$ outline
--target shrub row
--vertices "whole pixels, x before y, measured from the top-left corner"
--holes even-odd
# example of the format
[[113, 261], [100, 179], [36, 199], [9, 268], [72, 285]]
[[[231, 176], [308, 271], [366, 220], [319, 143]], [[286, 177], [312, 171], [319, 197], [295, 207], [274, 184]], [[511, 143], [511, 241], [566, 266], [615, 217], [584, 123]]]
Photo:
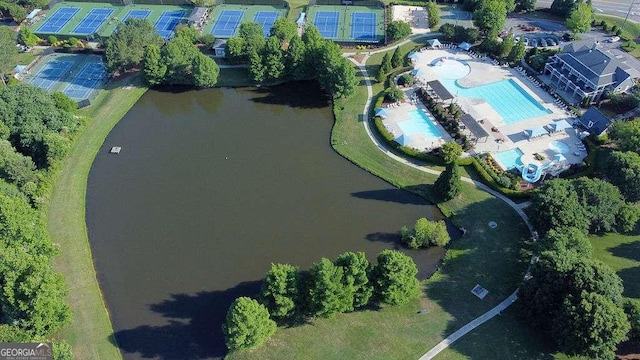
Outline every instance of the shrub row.
[[479, 160], [475, 158], [471, 158], [471, 164], [486, 185], [506, 196], [513, 199], [529, 199], [531, 195], [529, 192], [523, 192], [511, 189], [504, 187], [497, 183], [489, 173], [484, 169]]

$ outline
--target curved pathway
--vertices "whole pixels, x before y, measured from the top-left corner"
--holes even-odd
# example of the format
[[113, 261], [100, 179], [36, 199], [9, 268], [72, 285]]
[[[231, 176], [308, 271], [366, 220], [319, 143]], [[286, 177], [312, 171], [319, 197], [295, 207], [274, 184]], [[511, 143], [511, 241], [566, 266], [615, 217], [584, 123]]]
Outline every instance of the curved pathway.
[[[495, 316], [505, 309], [517, 300], [517, 296], [518, 288], [511, 295], [489, 311], [470, 322], [451, 334], [421, 357], [419, 360], [427, 360], [431, 359], [454, 342], [477, 327]], [[502, 194], [492, 189], [485, 184], [466, 177], [461, 177], [462, 181], [472, 184], [500, 199], [510, 206], [523, 220], [532, 236], [535, 234], [527, 216], [523, 211], [521, 206]], [[363, 121], [367, 133], [372, 142], [377, 146], [379, 150], [395, 160], [421, 171], [435, 175], [439, 175], [440, 171], [415, 165], [404, 158], [399, 156], [389, 151], [385, 144], [379, 141], [372, 132], [369, 121]], [[364, 56], [360, 64], [350, 57], [349, 58], [358, 68], [364, 77], [368, 95], [363, 111], [363, 118], [367, 119], [369, 114], [368, 110], [372, 100], [373, 93], [370, 78], [366, 69], [366, 62], [371, 54], [390, 50], [388, 46], [374, 51]], [[413, 40], [435, 34], [429, 33], [415, 36], [399, 43], [393, 45], [393, 47], [401, 45]], [[344, 54], [346, 56], [354, 54]]]

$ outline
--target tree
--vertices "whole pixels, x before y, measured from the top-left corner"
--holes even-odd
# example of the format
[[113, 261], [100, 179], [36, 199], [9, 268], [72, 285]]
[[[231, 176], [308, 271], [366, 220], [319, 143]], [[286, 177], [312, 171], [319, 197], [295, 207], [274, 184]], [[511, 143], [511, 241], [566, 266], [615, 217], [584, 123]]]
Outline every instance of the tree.
[[297, 27], [295, 23], [290, 21], [286, 18], [278, 18], [274, 23], [270, 30], [270, 36], [274, 36], [278, 38], [283, 42], [289, 43], [295, 37], [297, 37]]
[[524, 42], [524, 37], [521, 37], [517, 43], [513, 46], [507, 57], [507, 61], [514, 63], [519, 61], [523, 59], [526, 53], [526, 48]]
[[390, 40], [395, 41], [402, 39], [411, 35], [411, 28], [408, 23], [399, 20], [395, 20], [390, 22], [387, 27], [387, 35]]
[[249, 55], [254, 51], [259, 53], [265, 45], [265, 40], [264, 33], [263, 29], [261, 25], [255, 22], [247, 22], [240, 25], [238, 32], [238, 36], [243, 39], [243, 55]]
[[272, 264], [270, 269], [263, 282], [260, 294], [260, 300], [266, 307], [273, 318], [280, 319], [284, 319], [292, 317], [296, 311], [296, 306], [300, 300], [299, 291], [299, 281], [298, 268], [288, 264]]
[[566, 21], [566, 27], [574, 33], [584, 33], [588, 32], [591, 28], [591, 23], [593, 16], [593, 11], [591, 5], [586, 3], [577, 3], [575, 7], [574, 7]]
[[249, 56], [249, 72], [251, 75], [253, 80], [258, 83], [262, 83], [265, 79], [266, 75], [264, 65], [261, 56], [256, 52], [252, 52]]
[[158, 85], [164, 82], [164, 79], [166, 74], [167, 68], [161, 58], [160, 48], [158, 45], [152, 44], [146, 48], [144, 61], [143, 72], [145, 80], [150, 86]]
[[474, 11], [473, 16], [473, 22], [480, 30], [487, 34], [488, 38], [494, 39], [502, 28], [503, 29], [506, 23], [507, 11], [506, 2], [499, 0], [486, 0], [481, 2], [480, 8]]
[[440, 12], [439, 8], [435, 2], [434, 1], [430, 1], [426, 4], [425, 8], [427, 12], [427, 17], [428, 23], [430, 28], [434, 29], [439, 23], [440, 19]]
[[336, 266], [342, 267], [343, 271], [343, 283], [349, 291], [350, 295], [347, 299], [348, 302], [347, 311], [351, 311], [355, 308], [358, 308], [367, 305], [373, 293], [373, 287], [369, 279], [369, 274], [373, 268], [363, 252], [353, 253], [355, 252], [347, 252], [339, 255], [335, 262]]
[[41, 42], [41, 40], [38, 36], [34, 34], [29, 26], [21, 26], [19, 32], [19, 38], [21, 42], [28, 46], [33, 46], [37, 45], [40, 40]]
[[248, 55], [244, 53], [244, 39], [239, 37], [232, 37], [227, 40], [225, 56], [232, 62], [239, 62]]
[[422, 247], [427, 247], [432, 245], [439, 246], [446, 246], [450, 240], [450, 237], [447, 231], [446, 225], [444, 221], [430, 221], [425, 218], [419, 218], [415, 224], [413, 230], [409, 230], [405, 227], [402, 228], [400, 232], [401, 237], [401, 241], [409, 247], [414, 249]]
[[593, 233], [601, 233], [605, 231], [612, 231], [616, 223], [616, 218], [624, 204], [624, 201], [618, 189], [613, 185], [597, 178], [591, 179], [582, 177], [571, 181], [573, 188], [585, 210], [590, 223], [590, 231]]
[[175, 37], [181, 37], [186, 39], [192, 43], [195, 44], [200, 36], [200, 30], [193, 26], [189, 26], [185, 24], [179, 24], [175, 29]]
[[129, 18], [124, 22], [119, 24], [116, 30], [105, 42], [106, 47], [105, 52], [106, 60], [106, 64], [108, 71], [126, 71], [138, 66], [143, 62], [145, 55], [145, 49], [151, 45], [161, 46], [163, 42], [162, 38], [158, 35], [154, 27], [148, 20], [144, 19]]
[[334, 99], [345, 98], [351, 96], [355, 91], [357, 83], [354, 68], [350, 61], [343, 56], [338, 45], [329, 40], [324, 40], [324, 44], [323, 49], [320, 53], [320, 64], [318, 68], [323, 71], [316, 71], [316, 77], [321, 87], [331, 94]]
[[343, 283], [343, 268], [335, 265], [328, 259], [323, 258], [318, 262], [313, 264], [308, 273], [307, 292], [308, 306], [314, 316], [330, 318], [337, 313], [349, 310], [349, 297], [350, 293]]
[[434, 184], [434, 189], [436, 193], [443, 201], [447, 201], [453, 199], [461, 193], [462, 187], [458, 165], [454, 162], [448, 164], [444, 171], [438, 177]]
[[608, 131], [609, 135], [612, 140], [615, 140], [620, 151], [632, 151], [640, 154], [640, 121], [636, 120], [633, 121], [615, 121], [610, 127]]
[[219, 73], [219, 68], [213, 59], [201, 53], [199, 53], [195, 58], [193, 62], [193, 69], [194, 85], [198, 87], [209, 88], [214, 86], [217, 82], [218, 77]]
[[502, 42], [501, 45], [500, 57], [504, 58], [508, 56], [514, 48], [515, 44], [514, 38], [512, 33], [509, 33], [508, 35], [504, 37]]
[[2, 79], [2, 83], [6, 84], [4, 78], [4, 74], [10, 72], [15, 64], [15, 59], [18, 53], [15, 40], [15, 34], [10, 27], [6, 26], [0, 26], [0, 78]]
[[321, 58], [323, 50], [325, 46], [325, 39], [321, 35], [315, 26], [307, 26], [301, 38], [305, 46], [306, 52], [305, 56], [306, 60], [305, 71], [308, 74], [317, 74], [317, 70], [321, 64]]
[[390, 62], [392, 68], [396, 68], [400, 67], [403, 63], [403, 59], [404, 57], [402, 54], [399, 46], [397, 46], [394, 51], [392, 56]]
[[625, 203], [621, 208], [617, 216], [616, 223], [618, 230], [619, 231], [627, 233], [635, 230], [637, 224], [640, 219], [640, 210], [636, 204]]
[[562, 179], [555, 179], [550, 181], [546, 181], [544, 185], [532, 195], [531, 218], [537, 229], [544, 234], [551, 229], [557, 229], [565, 227], [574, 227], [579, 230], [586, 233], [589, 227], [589, 220], [587, 216], [585, 208], [580, 204], [577, 194], [573, 189], [570, 181]]
[[609, 181], [620, 189], [621, 192], [628, 201], [632, 202], [636, 202], [640, 201], [640, 155], [637, 153], [629, 151], [625, 152], [613, 151], [610, 155], [605, 167], [605, 173]]
[[263, 62], [265, 77], [269, 79], [277, 79], [283, 76], [285, 69], [284, 56], [281, 47], [281, 40], [275, 36], [270, 36], [267, 40], [265, 45], [262, 50], [261, 55]]
[[551, 5], [550, 7], [550, 11], [564, 18], [568, 17], [570, 14], [576, 2], [576, 0], [554, 0]]
[[582, 291], [580, 296], [569, 296], [565, 299], [554, 331], [557, 335], [555, 339], [560, 347], [566, 352], [584, 355], [599, 359], [613, 358], [617, 345], [625, 339], [630, 327], [629, 322], [622, 308], [613, 303], [610, 299], [598, 293]]
[[290, 79], [297, 80], [305, 79], [309, 77], [309, 75], [306, 71], [306, 51], [305, 44], [299, 36], [294, 36], [291, 40], [284, 59], [286, 65], [285, 67], [287, 75]]
[[624, 305], [625, 314], [626, 313], [630, 323], [631, 327], [629, 334], [630, 339], [640, 339], [640, 300], [628, 298]]
[[515, 10], [521, 12], [527, 12], [531, 11], [535, 9], [536, 1], [537, 0], [520, 0], [516, 1], [516, 6]]
[[69, 113], [73, 113], [78, 107], [77, 102], [70, 98], [62, 92], [57, 91], [52, 93], [51, 92], [51, 96], [54, 101], [57, 108], [61, 110]]
[[378, 300], [384, 303], [392, 305], [401, 305], [418, 296], [419, 292], [419, 283], [417, 277], [417, 268], [413, 260], [409, 257], [397, 251], [391, 250], [383, 250], [377, 257], [377, 265], [374, 266], [372, 273], [372, 280], [374, 288], [374, 292]]
[[378, 71], [386, 75], [387, 74], [392, 70], [392, 66], [388, 51], [387, 53], [386, 51], [382, 59], [381, 65]]
[[23, 155], [16, 151], [9, 141], [5, 140], [0, 140], [0, 178], [5, 180], [10, 183], [17, 185], [21, 189], [28, 183], [37, 181], [36, 167], [31, 158]]
[[395, 102], [400, 101], [404, 98], [404, 92], [394, 84], [392, 84], [387, 90], [385, 95], [385, 99], [391, 102]]
[[462, 154], [462, 147], [455, 142], [447, 142], [442, 146], [440, 150], [440, 154], [446, 164], [452, 163], [458, 160], [458, 159]]
[[250, 298], [246, 297], [238, 297], [231, 305], [226, 315], [225, 323], [223, 325], [223, 331], [227, 348], [231, 352], [241, 351], [261, 346], [276, 330], [276, 323], [270, 319], [268, 310], [265, 306]]

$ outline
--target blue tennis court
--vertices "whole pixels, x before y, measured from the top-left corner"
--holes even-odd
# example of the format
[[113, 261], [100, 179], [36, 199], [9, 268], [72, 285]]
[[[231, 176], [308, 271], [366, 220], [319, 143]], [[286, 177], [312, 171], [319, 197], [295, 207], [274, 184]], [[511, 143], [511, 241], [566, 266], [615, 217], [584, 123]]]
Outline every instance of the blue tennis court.
[[271, 28], [276, 20], [278, 19], [279, 13], [275, 11], [257, 11], [254, 17], [254, 21], [262, 26], [265, 37], [269, 36]]
[[58, 33], [73, 17], [76, 13], [80, 11], [80, 8], [72, 7], [63, 7], [59, 9], [39, 27], [36, 31], [43, 33]]
[[186, 11], [181, 10], [177, 11], [164, 11], [156, 22], [155, 25], [156, 30], [161, 37], [168, 39], [172, 37], [175, 28], [181, 23], [185, 16]]
[[104, 79], [106, 72], [104, 65], [101, 63], [87, 63], [70, 82], [63, 91], [64, 94], [75, 100], [87, 99], [93, 90], [97, 89], [97, 85]]
[[225, 10], [221, 12], [221, 13], [212, 29], [211, 34], [215, 36], [225, 37], [229, 37], [233, 36], [244, 14], [244, 10]]
[[151, 10], [142, 10], [138, 9], [136, 10], [129, 10], [125, 16], [123, 17], [122, 22], [124, 22], [128, 19], [130, 18], [141, 19], [145, 19], [151, 14]]
[[47, 63], [38, 71], [30, 82], [33, 85], [41, 88], [47, 90], [49, 90], [67, 74], [71, 68], [74, 62], [66, 61], [51, 61]]
[[315, 16], [314, 22], [314, 26], [316, 26], [323, 37], [329, 39], [335, 38], [337, 37], [339, 21], [339, 13], [332, 11], [318, 11]]
[[351, 34], [351, 38], [358, 40], [372, 40], [376, 38], [376, 13], [369, 13], [355, 12], [352, 13]]
[[112, 9], [97, 8], [91, 10], [81, 22], [76, 26], [72, 32], [74, 34], [86, 35], [95, 33], [102, 25], [111, 15], [115, 11]]

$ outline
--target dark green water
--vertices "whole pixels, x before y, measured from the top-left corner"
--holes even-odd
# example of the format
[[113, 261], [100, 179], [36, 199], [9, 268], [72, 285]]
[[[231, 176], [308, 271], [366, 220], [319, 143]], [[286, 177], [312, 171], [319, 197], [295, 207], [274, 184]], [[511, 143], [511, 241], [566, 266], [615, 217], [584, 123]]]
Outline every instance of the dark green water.
[[[365, 251], [371, 260], [383, 249], [397, 246], [397, 231], [403, 225], [410, 225], [419, 217], [440, 218], [438, 211], [418, 197], [397, 189], [351, 164], [330, 148], [330, 132], [333, 120], [327, 99], [309, 83], [277, 87], [271, 91], [251, 89], [222, 89], [174, 93], [149, 91], [113, 130], [96, 158], [89, 176], [86, 219], [98, 277], [124, 358], [194, 359], [220, 357], [225, 353], [220, 327], [229, 304], [238, 296], [256, 294], [260, 280], [273, 262], [288, 262], [306, 269], [323, 256], [332, 258], [345, 251]], [[438, 248], [411, 254], [419, 265], [423, 277], [432, 270], [443, 253]], [[107, 154], [110, 146], [122, 146], [120, 155]]]

